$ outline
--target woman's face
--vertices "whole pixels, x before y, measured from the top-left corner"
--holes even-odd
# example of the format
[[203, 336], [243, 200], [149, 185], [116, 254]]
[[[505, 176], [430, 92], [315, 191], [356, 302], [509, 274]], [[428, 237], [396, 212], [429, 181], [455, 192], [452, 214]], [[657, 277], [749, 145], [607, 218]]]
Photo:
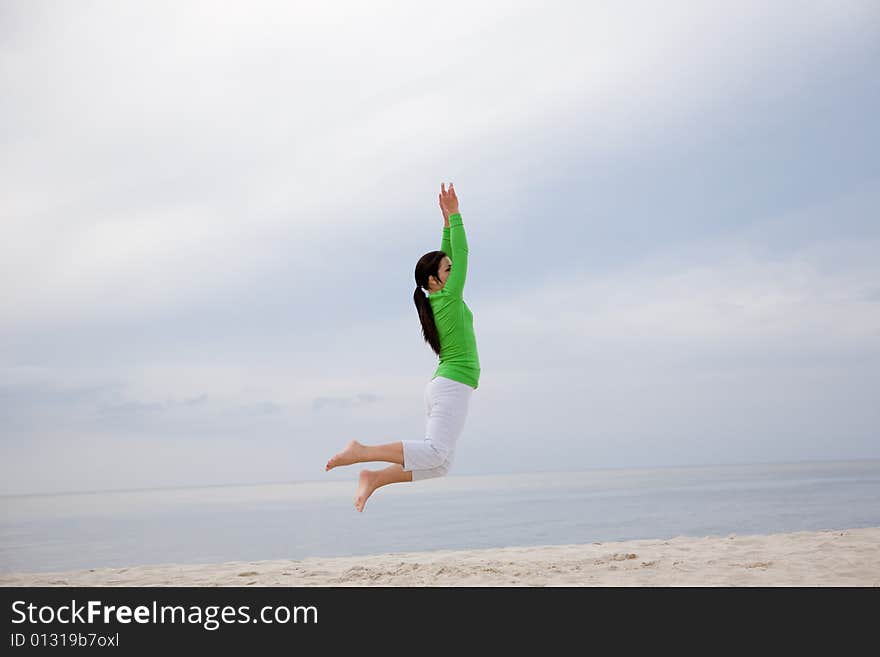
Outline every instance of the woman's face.
[[429, 282], [430, 284], [429, 292], [433, 292], [442, 289], [448, 278], [451, 270], [452, 260], [446, 255], [441, 262], [438, 271], [438, 276], [440, 280], [440, 284], [438, 284], [432, 276]]

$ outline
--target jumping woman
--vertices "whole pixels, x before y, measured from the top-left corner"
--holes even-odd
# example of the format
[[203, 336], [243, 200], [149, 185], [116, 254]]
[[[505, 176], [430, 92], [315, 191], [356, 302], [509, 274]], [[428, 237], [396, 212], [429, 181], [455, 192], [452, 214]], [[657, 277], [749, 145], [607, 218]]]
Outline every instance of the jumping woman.
[[446, 475], [451, 467], [456, 441], [463, 429], [471, 396], [478, 386], [480, 367], [473, 325], [473, 315], [462, 298], [468, 263], [468, 246], [457, 197], [451, 182], [448, 191], [441, 182], [439, 199], [444, 221], [441, 250], [425, 253], [416, 264], [414, 300], [425, 340], [439, 357], [439, 363], [425, 390], [427, 422], [425, 438], [421, 440], [406, 440], [371, 446], [353, 440], [326, 463], [325, 470], [356, 463], [382, 461], [393, 464], [381, 470], [361, 469], [354, 505], [361, 513], [370, 495], [378, 488], [391, 483], [408, 482]]

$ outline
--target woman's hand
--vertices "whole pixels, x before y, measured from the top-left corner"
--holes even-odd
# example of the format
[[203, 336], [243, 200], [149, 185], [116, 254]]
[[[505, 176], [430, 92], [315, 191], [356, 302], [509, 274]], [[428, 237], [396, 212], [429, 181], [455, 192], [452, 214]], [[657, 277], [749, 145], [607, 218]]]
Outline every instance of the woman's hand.
[[452, 182], [449, 186], [449, 190], [445, 189], [445, 184], [441, 182], [441, 192], [439, 196], [440, 206], [443, 213], [445, 225], [449, 226], [449, 215], [459, 213], [459, 203]]
[[444, 220], [444, 227], [448, 227], [450, 226], [448, 217], [448, 213], [444, 207], [442, 199], [442, 195], [440, 195], [440, 205]]

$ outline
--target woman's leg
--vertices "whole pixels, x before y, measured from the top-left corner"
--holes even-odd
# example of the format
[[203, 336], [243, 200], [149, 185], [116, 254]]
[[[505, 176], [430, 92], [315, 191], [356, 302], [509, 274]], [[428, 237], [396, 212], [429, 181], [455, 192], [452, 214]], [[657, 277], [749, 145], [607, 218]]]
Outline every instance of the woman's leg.
[[451, 464], [455, 443], [463, 429], [473, 389], [469, 386], [441, 377], [436, 377], [427, 385], [426, 408], [428, 419], [425, 438], [421, 440], [398, 441], [374, 446], [364, 445], [355, 440], [350, 441], [345, 449], [330, 459], [325, 466], [325, 471], [341, 466], [364, 462], [384, 461], [402, 466], [408, 472], [416, 472], [415, 479], [430, 478], [445, 475]]
[[364, 445], [352, 439], [343, 451], [337, 454], [328, 461], [324, 469], [328, 472], [331, 468], [363, 462], [383, 461], [403, 465], [404, 461], [404, 453], [401, 441], [374, 446]]
[[444, 476], [448, 473], [453, 460], [457, 440], [463, 430], [473, 389], [468, 385], [442, 377], [435, 377], [428, 386], [426, 431], [424, 440], [403, 440], [404, 462], [402, 467], [413, 472], [413, 481]]
[[401, 465], [395, 464], [382, 469], [374, 471], [365, 469], [360, 472], [358, 488], [354, 500], [355, 507], [360, 512], [362, 512], [367, 500], [376, 489], [382, 486], [393, 483], [408, 482], [412, 481], [412, 472], [403, 470]]

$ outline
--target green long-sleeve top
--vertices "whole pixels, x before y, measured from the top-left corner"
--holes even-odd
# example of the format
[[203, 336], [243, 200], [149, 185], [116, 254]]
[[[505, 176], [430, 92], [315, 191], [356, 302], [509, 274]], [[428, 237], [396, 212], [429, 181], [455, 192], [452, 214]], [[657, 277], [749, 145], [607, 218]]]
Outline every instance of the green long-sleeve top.
[[464, 383], [477, 390], [479, 382], [480, 366], [473, 324], [473, 315], [463, 299], [463, 292], [468, 264], [468, 246], [465, 231], [460, 213], [449, 215], [449, 227], [444, 227], [441, 248], [452, 261], [451, 270], [444, 287], [428, 296], [433, 311], [441, 346], [439, 363], [433, 377], [441, 376]]

